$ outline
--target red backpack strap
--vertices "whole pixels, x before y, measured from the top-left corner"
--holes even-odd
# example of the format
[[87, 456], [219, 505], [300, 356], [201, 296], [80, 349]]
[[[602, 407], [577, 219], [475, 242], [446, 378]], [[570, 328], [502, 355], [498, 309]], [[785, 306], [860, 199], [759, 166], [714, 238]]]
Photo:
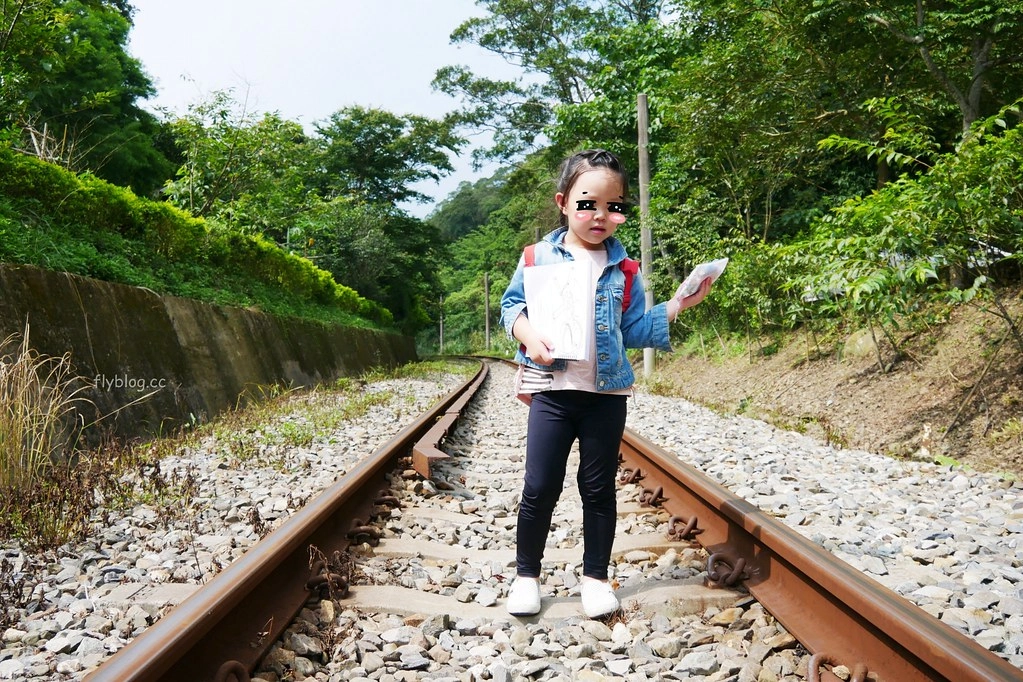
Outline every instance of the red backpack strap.
[[620, 263], [620, 267], [625, 277], [624, 293], [623, 297], [622, 310], [627, 310], [631, 301], [631, 289], [633, 277], [639, 270], [639, 262], [630, 258], [626, 258]]

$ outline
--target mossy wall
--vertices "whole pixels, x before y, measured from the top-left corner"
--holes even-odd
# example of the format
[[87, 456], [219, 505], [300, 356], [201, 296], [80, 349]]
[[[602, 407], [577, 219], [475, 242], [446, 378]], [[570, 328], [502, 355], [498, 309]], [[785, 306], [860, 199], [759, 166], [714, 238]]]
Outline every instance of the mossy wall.
[[[193, 420], [203, 421], [272, 385], [309, 386], [347, 376], [356, 376], [374, 367], [389, 368], [417, 360], [414, 341], [408, 337], [351, 327], [330, 327], [314, 322], [278, 318], [258, 311], [212, 305], [192, 300], [158, 295], [149, 290], [26, 266], [0, 265], [0, 339], [23, 333], [27, 322], [31, 347], [41, 354], [57, 357], [69, 352], [75, 373], [93, 384], [83, 395], [92, 403], [83, 412], [86, 422], [101, 416], [104, 430], [124, 437], [169, 432]], [[152, 396], [133, 402], [153, 391]]]

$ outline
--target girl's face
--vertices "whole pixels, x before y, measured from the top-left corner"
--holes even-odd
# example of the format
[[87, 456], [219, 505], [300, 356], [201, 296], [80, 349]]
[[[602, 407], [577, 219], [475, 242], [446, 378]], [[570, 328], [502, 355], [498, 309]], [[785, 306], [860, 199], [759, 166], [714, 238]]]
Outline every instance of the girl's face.
[[622, 183], [618, 175], [605, 168], [595, 168], [579, 174], [567, 193], [557, 193], [555, 199], [561, 211], [566, 217], [569, 230], [565, 238], [566, 244], [593, 250], [603, 248], [603, 241], [614, 234], [619, 225], [625, 221], [625, 202]]

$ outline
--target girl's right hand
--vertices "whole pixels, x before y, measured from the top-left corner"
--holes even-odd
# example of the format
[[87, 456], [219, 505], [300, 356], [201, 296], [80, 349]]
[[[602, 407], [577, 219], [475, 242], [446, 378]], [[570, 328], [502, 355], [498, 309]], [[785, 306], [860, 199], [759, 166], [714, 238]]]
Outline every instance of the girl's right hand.
[[525, 354], [534, 362], [540, 365], [550, 365], [554, 359], [552, 355], [553, 348], [553, 344], [549, 338], [537, 335], [535, 338], [524, 344], [526, 347]]
[[550, 365], [554, 359], [551, 353], [553, 349], [553, 343], [550, 338], [540, 334], [533, 328], [524, 314], [519, 314], [513, 326], [513, 337], [520, 341], [525, 347], [525, 354], [532, 361], [540, 365]]

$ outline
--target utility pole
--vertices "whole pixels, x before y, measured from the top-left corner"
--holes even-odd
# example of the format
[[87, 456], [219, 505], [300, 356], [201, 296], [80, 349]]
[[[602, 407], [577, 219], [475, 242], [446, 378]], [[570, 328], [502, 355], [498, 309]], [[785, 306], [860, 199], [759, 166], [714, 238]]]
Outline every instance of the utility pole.
[[484, 272], [485, 322], [485, 348], [488, 353], [490, 349], [490, 305], [489, 301], [490, 297], [489, 286], [489, 272]]
[[[637, 97], [639, 172], [640, 223], [641, 231], [641, 264], [645, 281], [649, 283], [653, 276], [652, 257], [652, 243], [651, 232], [648, 220], [649, 212], [649, 188], [650, 172], [648, 150], [648, 116], [647, 97], [645, 93], [639, 93]], [[644, 348], [644, 378], [649, 379], [653, 374], [655, 352], [654, 348]], [[646, 310], [650, 310], [654, 304], [652, 287], [648, 285], [645, 291], [645, 300]]]
[[443, 355], [444, 351], [444, 325], [443, 302], [443, 296], [440, 296], [439, 301], [439, 355]]

